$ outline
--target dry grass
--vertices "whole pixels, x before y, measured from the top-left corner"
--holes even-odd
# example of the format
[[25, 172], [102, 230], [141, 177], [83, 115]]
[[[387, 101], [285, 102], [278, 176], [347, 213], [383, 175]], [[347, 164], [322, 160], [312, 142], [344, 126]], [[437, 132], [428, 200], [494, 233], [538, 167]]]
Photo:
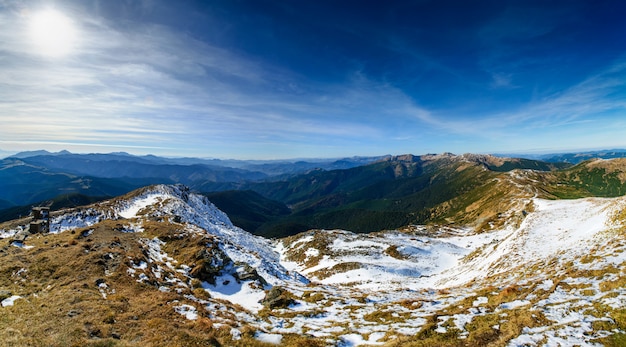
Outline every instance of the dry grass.
[[422, 300], [421, 300], [406, 299], [396, 303], [403, 307], [409, 310], [413, 310], [421, 308], [423, 304]]
[[[229, 327], [215, 328], [204, 307], [184, 298], [184, 294], [192, 294], [191, 289], [184, 289], [182, 293], [159, 291], [159, 279], [152, 277], [145, 283], [140, 283], [126, 272], [130, 265], [147, 258], [140, 238], [157, 237], [168, 240], [164, 248], [178, 251], [175, 257], [180, 263], [193, 259], [197, 251], [212, 240], [206, 237], [190, 235], [182, 238], [180, 227], [165, 223], [147, 224], [145, 233], [122, 233], [116, 230], [120, 226], [114, 221], [106, 221], [91, 227], [93, 234], [86, 236], [82, 231], [30, 236], [26, 242], [35, 248], [27, 249], [8, 246], [8, 240], [0, 240], [0, 288], [21, 296], [13, 306], [1, 308], [0, 323], [0, 340], [4, 346], [250, 346], [268, 346], [247, 335], [239, 341], [232, 341]], [[174, 311], [174, 307], [183, 303], [195, 306], [200, 316], [197, 320], [189, 320]], [[107, 283], [104, 299], [99, 283]], [[299, 341], [292, 337], [284, 341]], [[173, 271], [167, 276], [177, 276]]]
[[357, 262], [345, 262], [337, 264], [330, 268], [323, 269], [310, 273], [310, 276], [315, 277], [320, 280], [327, 278], [336, 274], [346, 272], [351, 270], [360, 269], [362, 266], [362, 264]]
[[323, 293], [310, 291], [307, 291], [302, 294], [301, 299], [307, 302], [312, 303], [319, 303], [322, 301], [326, 300], [326, 296]]
[[[308, 267], [312, 267], [318, 265], [320, 260], [327, 254], [330, 254], [330, 245], [334, 242], [333, 231], [313, 230], [307, 232], [285, 238], [282, 242], [287, 246], [296, 245], [286, 253], [286, 259]], [[307, 256], [306, 251], [311, 248], [318, 251], [318, 256]], [[307, 237], [308, 236], [312, 236], [313, 240], [306, 242], [297, 242], [302, 238]]]
[[408, 257], [400, 252], [399, 250], [398, 252], [398, 246], [395, 245], [391, 245], [385, 249], [384, 253], [396, 259], [400, 260], [404, 260], [408, 259]]
[[[460, 331], [454, 327], [450, 320], [442, 324], [437, 316], [432, 316], [429, 321], [422, 329], [416, 336], [401, 338], [386, 345], [388, 346], [417, 347], [444, 346], [456, 347], [475, 346], [484, 346], [493, 347], [506, 345], [508, 341], [520, 334], [525, 327], [531, 328], [545, 325], [549, 322], [540, 312], [536, 311], [520, 309], [506, 311], [506, 319], [503, 319], [502, 312], [488, 314], [480, 316], [475, 316], [471, 322], [465, 325], [467, 336], [462, 339], [458, 339]], [[446, 328], [446, 333], [441, 333], [434, 330], [440, 325]]]
[[[148, 260], [147, 247], [139, 240], [157, 238], [163, 241], [162, 250], [175, 259], [174, 266], [185, 264], [192, 268], [191, 274], [206, 260], [206, 254], [221, 257], [216, 239], [205, 233], [188, 233], [181, 225], [164, 219], [144, 222], [144, 234], [120, 233], [121, 221], [105, 221], [89, 228], [60, 234], [31, 236], [26, 243], [35, 247], [26, 249], [9, 246], [8, 240], [0, 240], [0, 289], [22, 296], [13, 307], [0, 308], [0, 345], [21, 346], [269, 346], [253, 338], [258, 328], [247, 326], [234, 314], [244, 309], [225, 301], [215, 299], [202, 289], [200, 279], [188, 277], [162, 265], [164, 275], [178, 278], [189, 287], [178, 286], [179, 291], [160, 292], [159, 287], [169, 285], [147, 270], [148, 280], [141, 284], [126, 271], [133, 265]], [[622, 269], [624, 264], [595, 270], [579, 270], [573, 262], [561, 264], [557, 260], [514, 272], [531, 276], [553, 266], [559, 266], [558, 275], [553, 276], [554, 286], [548, 290], [540, 290], [532, 285], [515, 285], [479, 288], [479, 282], [474, 283], [475, 292], [431, 315], [418, 334], [389, 342], [389, 346], [502, 346], [521, 333], [523, 328], [554, 325], [539, 312], [527, 307], [511, 310], [502, 310], [500, 304], [527, 298], [530, 293], [535, 294], [533, 302], [549, 296], [556, 287], [585, 295], [604, 294], [603, 298], [608, 298], [626, 285]], [[364, 322], [333, 322], [344, 330], [333, 337], [352, 331], [360, 324], [370, 325], [404, 322], [422, 308], [422, 300], [407, 300], [381, 305], [373, 313], [364, 309], [372, 304], [363, 293], [339, 304], [340, 299], [311, 285], [298, 299], [316, 305], [306, 312], [290, 310], [288, 305], [261, 311], [257, 317], [269, 321], [268, 316], [290, 319], [296, 317], [306, 318], [329, 314], [328, 306], [338, 307], [358, 318], [365, 312]], [[595, 331], [626, 331], [626, 311], [595, 303], [587, 313], [603, 320], [593, 322]], [[332, 232], [317, 232], [312, 240], [290, 254], [292, 260], [314, 264], [327, 252], [334, 239]], [[474, 316], [463, 332], [455, 327], [452, 318], [442, 321], [439, 317], [466, 314], [478, 296], [488, 297], [488, 302], [480, 306], [487, 310]], [[328, 341], [306, 336], [306, 327], [301, 335], [284, 334], [281, 346], [326, 346]], [[360, 263], [343, 263], [312, 274], [322, 278], [361, 267]], [[183, 304], [195, 306], [199, 315], [198, 320], [189, 320], [174, 311], [174, 307]], [[589, 284], [568, 284], [567, 279], [580, 277], [600, 279], [599, 291], [588, 288]], [[620, 346], [626, 335], [618, 333], [598, 341], [606, 346]], [[190, 296], [220, 305], [220, 311], [209, 311]], [[231, 326], [242, 330], [242, 340], [232, 341]], [[457, 293], [454, 289], [435, 292], [437, 296], [451, 298]], [[397, 248], [390, 247], [384, 252], [395, 258], [403, 257]], [[320, 250], [320, 257], [306, 257], [305, 253], [310, 247]], [[579, 260], [584, 264], [594, 263], [599, 257], [590, 255]], [[481, 283], [514, 283], [510, 280], [490, 278]], [[98, 283], [106, 283], [109, 289], [104, 298]], [[440, 326], [447, 328], [445, 334], [435, 331]], [[208, 315], [219, 317], [220, 326]], [[87, 235], [84, 231], [91, 230], [93, 234]]]
[[605, 292], [610, 291], [621, 288], [626, 288], [626, 277], [622, 275], [620, 275], [617, 280], [613, 280], [605, 281], [601, 282], [599, 286], [601, 291]]
[[411, 314], [407, 312], [397, 312], [390, 310], [385, 310], [381, 308], [374, 311], [370, 313], [364, 315], [363, 318], [367, 321], [381, 323], [404, 322]]

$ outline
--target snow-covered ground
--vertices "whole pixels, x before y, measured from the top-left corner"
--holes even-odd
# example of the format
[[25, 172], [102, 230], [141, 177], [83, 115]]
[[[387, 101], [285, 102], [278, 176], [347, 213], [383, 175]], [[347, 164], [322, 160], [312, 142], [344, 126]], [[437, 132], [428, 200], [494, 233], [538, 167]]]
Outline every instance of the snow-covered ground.
[[[519, 227], [510, 226], [489, 233], [473, 234], [466, 229], [448, 230], [441, 236], [425, 236], [421, 229], [414, 233], [402, 233], [395, 231], [365, 235], [339, 231], [320, 230], [289, 239], [290, 243], [278, 242], [276, 247], [286, 268], [303, 273], [316, 283], [336, 291], [332, 294], [340, 297], [359, 294], [367, 296], [372, 305], [351, 310], [352, 317], [363, 320], [365, 316], [383, 308], [402, 313], [405, 308], [396, 304], [402, 300], [411, 299], [421, 302], [402, 323], [382, 324], [398, 333], [415, 334], [425, 322], [420, 319], [474, 295], [471, 288], [521, 286], [531, 293], [497, 305], [494, 311], [489, 309], [488, 296], [478, 296], [472, 302], [472, 306], [463, 313], [441, 317], [437, 332], [444, 333], [448, 330], [443, 324], [449, 322], [465, 335], [465, 326], [475, 317], [500, 311], [505, 317], [507, 311], [525, 308], [541, 312], [551, 324], [524, 330], [523, 334], [510, 342], [510, 346], [529, 345], [570, 345], [595, 346], [593, 339], [609, 335], [606, 331], [592, 332], [592, 322], [599, 320], [610, 320], [608, 316], [599, 318], [586, 311], [595, 301], [614, 307], [626, 307], [626, 287], [610, 292], [600, 291], [600, 283], [609, 280], [617, 281], [624, 273], [603, 278], [587, 277], [563, 277], [558, 284], [553, 281], [552, 276], [570, 273], [572, 261], [580, 271], [623, 268], [626, 263], [626, 240], [616, 243], [615, 233], [624, 226], [613, 218], [626, 207], [626, 198], [603, 199], [593, 198], [574, 200], [545, 200], [533, 198], [534, 211], [529, 213]], [[373, 344], [362, 337], [372, 333], [362, 324], [363, 334], [345, 334], [340, 339], [342, 345]], [[327, 321], [341, 322], [332, 305], [328, 310]], [[571, 289], [562, 282], [578, 283], [584, 289]], [[438, 288], [451, 296], [436, 294], [427, 288]], [[581, 262], [581, 257], [594, 254], [593, 261]], [[551, 290], [551, 295], [544, 299], [538, 298]], [[488, 295], [498, 295], [498, 290]]]
[[[336, 231], [321, 230], [316, 233], [326, 233], [325, 238], [332, 239], [321, 259], [309, 265], [308, 258], [319, 257], [319, 250], [315, 248], [315, 239], [310, 235], [306, 235], [291, 246], [279, 241], [275, 249], [281, 254], [281, 260], [286, 268], [299, 272], [318, 282], [329, 285], [350, 284], [357, 288], [372, 290], [393, 290], [427, 288], [434, 288], [438, 279], [438, 275], [446, 270], [456, 267], [460, 260], [475, 249], [493, 241], [498, 235], [497, 233], [468, 235], [466, 230], [449, 230], [455, 235], [444, 238], [431, 237], [413, 233], [404, 233], [393, 231], [368, 235], [357, 234], [344, 231]], [[290, 253], [303, 251], [308, 256], [301, 264], [290, 260]], [[336, 270], [342, 264], [358, 264], [356, 268], [345, 271]], [[315, 275], [321, 271], [322, 274], [331, 273], [329, 277], [319, 278]]]
[[572, 200], [546, 200], [534, 198], [533, 203], [536, 209], [526, 217], [519, 228], [508, 228], [491, 233], [495, 237], [492, 242], [473, 249], [478, 253], [442, 274], [436, 285], [448, 287], [461, 285], [478, 278], [509, 272], [521, 266], [544, 261], [562, 253], [565, 260], [588, 254], [591, 249], [595, 247], [602, 232], [614, 227], [611, 216], [626, 207], [626, 199], [622, 198], [609, 199], [605, 198], [591, 198]]

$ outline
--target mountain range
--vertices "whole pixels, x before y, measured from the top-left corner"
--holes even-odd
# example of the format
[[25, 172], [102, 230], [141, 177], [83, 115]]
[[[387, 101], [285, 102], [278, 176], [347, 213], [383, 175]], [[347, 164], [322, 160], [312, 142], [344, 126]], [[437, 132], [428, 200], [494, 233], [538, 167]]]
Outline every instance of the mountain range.
[[605, 159], [626, 158], [626, 149], [610, 149], [608, 150], [601, 150], [587, 151], [563, 153], [535, 154], [515, 154], [497, 155], [504, 157], [519, 157], [534, 160], [538, 160], [548, 162], [559, 162], [564, 163], [577, 164], [590, 159]]
[[[0, 171], [0, 220], [7, 220], [27, 214], [32, 204], [68, 207], [119, 195], [150, 184], [169, 184], [182, 183], [204, 194], [231, 217], [234, 224], [250, 232], [267, 237], [282, 237], [313, 229], [344, 229], [356, 232], [370, 232], [397, 228], [412, 224], [453, 223], [497, 223], [498, 210], [508, 207], [495, 204], [506, 189], [515, 192], [532, 180], [542, 183], [535, 188], [537, 196], [552, 198], [576, 198], [592, 196], [621, 196], [626, 190], [621, 172], [602, 161], [589, 161], [578, 164], [544, 162], [535, 160], [470, 154], [408, 155], [307, 162], [279, 163], [247, 163], [251, 165], [270, 165], [283, 168], [272, 177], [263, 172], [237, 168], [200, 164], [190, 158], [182, 159], [189, 164], [172, 164], [169, 159], [151, 156], [137, 157], [125, 153], [95, 154], [47, 153], [35, 152], [4, 159]], [[531, 178], [513, 180], [511, 174], [523, 169]], [[466, 213], [476, 206], [484, 206], [479, 214]], [[342, 165], [348, 168], [335, 169]], [[310, 169], [314, 164], [320, 167]]]
[[154, 156], [135, 156], [125, 153], [93, 154], [75, 154], [65, 151], [53, 153], [45, 151], [32, 151], [19, 153], [0, 161], [0, 209], [39, 203], [56, 197], [60, 195], [75, 194], [104, 197], [116, 196], [147, 185], [163, 183], [167, 184], [182, 183], [202, 191], [211, 191], [237, 187], [242, 182], [264, 180], [301, 173], [315, 168], [326, 169], [344, 169], [365, 164], [380, 159], [376, 157], [356, 157], [352, 158], [303, 161], [242, 161], [192, 158], [166, 158]]

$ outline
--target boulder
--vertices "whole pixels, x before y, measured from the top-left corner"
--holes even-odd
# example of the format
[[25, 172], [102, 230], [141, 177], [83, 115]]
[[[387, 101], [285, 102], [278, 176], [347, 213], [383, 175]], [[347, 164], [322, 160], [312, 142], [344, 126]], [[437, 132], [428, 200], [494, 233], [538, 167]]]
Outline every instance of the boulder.
[[283, 288], [279, 286], [275, 286], [267, 292], [266, 297], [260, 302], [265, 306], [270, 309], [288, 308], [291, 305], [295, 304], [295, 300], [292, 298], [292, 294]]

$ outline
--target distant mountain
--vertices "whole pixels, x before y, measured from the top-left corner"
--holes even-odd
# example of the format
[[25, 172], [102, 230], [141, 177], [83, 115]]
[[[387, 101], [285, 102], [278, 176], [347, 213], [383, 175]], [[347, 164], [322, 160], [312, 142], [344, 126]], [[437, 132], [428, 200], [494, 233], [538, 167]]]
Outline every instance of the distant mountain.
[[0, 210], [3, 209], [5, 209], [14, 206], [14, 204], [9, 201], [1, 199], [0, 200]]
[[613, 150], [593, 151], [577, 153], [552, 154], [540, 156], [540, 160], [548, 162], [562, 162], [566, 163], [577, 164], [587, 160], [594, 159], [594, 158], [603, 159], [626, 158], [626, 149], [611, 149]]
[[60, 195], [72, 193], [77, 193], [92, 196], [116, 196], [146, 185], [166, 181], [173, 182], [165, 178], [158, 179], [144, 178], [104, 178], [60, 172], [24, 162], [29, 158], [23, 159], [9, 158], [0, 161], [0, 198], [15, 206], [20, 206], [54, 198]]
[[[0, 163], [0, 209], [27, 205], [70, 193], [101, 197], [118, 195], [148, 184], [183, 183], [200, 192], [227, 192], [211, 195], [217, 205], [232, 215], [236, 224], [257, 234], [269, 237], [281, 237], [312, 229], [329, 229], [338, 228], [359, 232], [368, 232], [397, 228], [412, 224], [437, 223], [467, 223], [481, 219], [486, 227], [492, 222], [497, 224], [498, 206], [492, 205], [498, 195], [521, 195], [526, 191], [552, 198], [596, 196], [618, 196], [626, 193], [621, 172], [599, 164], [575, 166], [565, 163], [552, 163], [534, 160], [470, 154], [412, 155], [386, 156], [373, 163], [350, 167], [368, 162], [374, 158], [355, 158], [326, 162], [327, 167], [349, 167], [335, 170], [312, 169], [309, 162], [285, 163], [254, 163], [268, 172], [283, 173], [272, 177], [258, 171], [199, 164], [186, 165], [166, 163], [169, 159], [150, 156], [137, 157], [124, 153], [98, 154], [78, 154], [58, 153], [54, 155], [36, 155], [20, 159], [8, 158]], [[509, 173], [525, 169], [524, 179], [513, 178]], [[277, 169], [270, 165], [286, 166]], [[294, 173], [306, 169], [305, 174]], [[508, 182], [505, 186], [494, 182]], [[531, 175], [536, 182], [530, 182]]]
[[246, 161], [188, 158], [164, 158], [151, 155], [145, 156], [136, 156], [121, 152], [105, 154], [73, 154], [67, 151], [53, 153], [45, 151], [32, 151], [19, 153], [0, 162], [0, 203], [0, 209], [16, 206], [26, 205], [67, 193], [77, 193], [97, 196], [118, 195], [148, 184], [168, 183], [183, 183], [195, 189], [206, 192], [239, 189], [247, 182], [271, 179], [270, 175], [275, 175], [274, 180], [288, 177], [314, 169], [327, 168], [350, 168], [368, 163], [381, 157], [357, 157], [335, 160], [295, 161]]
[[[626, 194], [626, 159], [592, 160], [576, 165], [540, 162], [531, 160], [468, 154], [462, 155], [443, 154], [419, 156], [408, 155], [391, 157], [376, 163], [346, 170], [315, 171], [274, 182], [260, 182], [243, 184], [240, 189], [253, 190], [269, 200], [281, 202], [290, 208], [291, 213], [282, 215], [265, 215], [265, 221], [248, 229], [257, 234], [269, 237], [281, 237], [312, 229], [342, 229], [357, 232], [369, 232], [397, 228], [412, 224], [476, 224], [475, 227], [488, 229], [499, 225], [510, 216], [503, 215], [501, 211], [511, 209], [519, 198], [536, 196], [551, 199], [593, 197], [616, 197]], [[238, 204], [234, 198], [230, 201], [216, 200], [216, 205], [221, 208], [236, 205], [237, 209], [229, 210], [238, 215], [254, 214], [258, 207]], [[528, 207], [519, 206], [520, 212]]]
[[15, 154], [15, 152], [13, 151], [8, 151], [0, 149], [0, 159], [2, 159], [10, 156]]
[[470, 160], [482, 164], [491, 171], [504, 172], [516, 169], [526, 169], [542, 171], [549, 171], [561, 169], [571, 166], [569, 162], [558, 161], [536, 160], [520, 158], [500, 157], [489, 155], [466, 154], [463, 156]]
[[49, 156], [64, 155], [71, 154], [71, 153], [65, 150], [63, 150], [59, 152], [51, 152], [44, 150], [37, 150], [35, 151], [27, 151], [21, 152], [11, 155], [11, 157], [16, 158], [25, 158], [37, 156]]
[[[136, 156], [123, 152], [103, 154], [94, 153], [88, 154], [73, 154], [67, 151], [53, 153], [43, 150], [39, 151], [22, 152], [10, 157], [22, 159], [29, 163], [64, 172], [102, 177], [137, 177], [140, 172], [144, 172], [141, 177], [160, 177], [165, 174], [166, 169], [153, 167], [167, 165], [174, 166], [171, 171], [182, 170], [181, 167], [193, 167], [191, 171], [199, 171], [201, 167], [215, 171], [214, 177], [209, 177], [209, 181], [216, 182], [250, 180], [257, 180], [272, 176], [291, 175], [303, 173], [315, 169], [331, 170], [338, 169], [346, 169], [368, 164], [384, 158], [384, 156], [372, 157], [356, 157], [336, 159], [288, 160], [232, 160], [189, 158], [172, 158], [160, 157], [152, 155]], [[153, 166], [148, 168], [139, 164]]]
[[339, 159], [315, 160], [311, 160], [307, 161], [303, 160], [293, 161], [275, 161], [260, 163], [253, 163], [241, 165], [240, 167], [249, 170], [263, 172], [270, 176], [287, 176], [305, 173], [314, 169], [329, 170], [337, 170], [348, 169], [365, 165], [367, 165], [385, 158], [387, 156], [381, 156], [377, 157], [356, 157]]
[[26, 163], [61, 172], [107, 178], [119, 178], [123, 177], [134, 178], [165, 178], [177, 183], [192, 184], [199, 181], [226, 182], [235, 182], [249, 180], [258, 180], [268, 176], [259, 172], [251, 172], [246, 170], [196, 164], [192, 165], [158, 164], [142, 157], [114, 154], [65, 154], [52, 156], [34, 156], [21, 159]]
[[531, 160], [553, 163], [566, 163], [574, 165], [591, 159], [605, 159], [626, 158], [626, 149], [609, 149], [607, 150], [586, 151], [578, 152], [559, 153], [537, 154], [494, 154], [498, 157], [510, 157], [525, 158]]

